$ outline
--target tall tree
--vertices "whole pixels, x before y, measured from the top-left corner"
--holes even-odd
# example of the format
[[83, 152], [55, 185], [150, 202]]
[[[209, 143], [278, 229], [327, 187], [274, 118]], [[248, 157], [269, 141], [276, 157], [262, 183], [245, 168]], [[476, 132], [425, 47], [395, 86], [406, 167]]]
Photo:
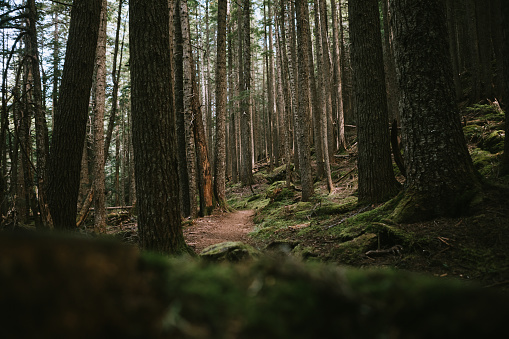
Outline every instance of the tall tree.
[[172, 78], [171, 69], [168, 0], [131, 0], [129, 8], [130, 21], [129, 28], [130, 32], [132, 103], [132, 119], [137, 201], [139, 210], [138, 221], [141, 248], [163, 253], [176, 254], [189, 252], [183, 236], [180, 220], [176, 135], [176, 125], [173, 102], [173, 87], [169, 85]]
[[240, 113], [241, 129], [241, 180], [244, 185], [251, 185], [253, 182], [252, 164], [253, 152], [251, 130], [251, 43], [251, 0], [243, 0], [242, 5], [242, 26], [239, 25], [239, 67], [241, 68], [239, 74], [239, 89], [241, 97], [241, 109]]
[[299, 100], [297, 114], [295, 119], [296, 125], [297, 142], [300, 144], [298, 149], [299, 155], [300, 172], [302, 188], [302, 201], [308, 201], [314, 195], [313, 178], [311, 168], [311, 159], [309, 141], [309, 77], [308, 40], [309, 29], [306, 29], [306, 24], [309, 28], [309, 15], [307, 5], [302, 1], [297, 1], [295, 5], [297, 24], [298, 53], [299, 71]]
[[180, 1], [178, 0], [175, 3], [173, 23], [174, 23], [174, 42], [175, 83], [174, 88], [176, 117], [177, 125], [177, 135], [179, 170], [180, 191], [181, 199], [181, 211], [183, 216], [187, 216], [196, 215], [196, 199], [191, 200], [191, 196], [195, 197], [196, 193], [196, 186], [194, 176], [191, 182], [188, 171], [187, 148], [186, 136], [190, 133], [186, 130], [184, 102], [183, 73], [183, 43], [182, 30], [180, 16]]
[[351, 59], [353, 71], [354, 99], [354, 106], [357, 118], [359, 193], [359, 202], [376, 202], [383, 201], [395, 195], [398, 191], [398, 184], [395, 179], [392, 165], [389, 138], [389, 129], [381, 37], [379, 12], [377, 0], [349, 1], [350, 34], [352, 43], [351, 50], [352, 54]]
[[94, 117], [94, 180], [93, 184], [95, 193], [94, 196], [94, 232], [101, 233], [105, 232], [106, 226], [105, 191], [105, 160], [104, 137], [104, 122], [106, 95], [106, 41], [107, 35], [106, 31], [107, 27], [107, 0], [102, 0], [102, 6], [100, 23], [96, 54], [95, 75], [96, 73], [95, 86], [95, 92], [93, 105]]
[[204, 126], [198, 87], [198, 83], [195, 74], [195, 70], [191, 42], [190, 27], [189, 22], [187, 0], [182, 0], [180, 3], [180, 16], [182, 28], [183, 44], [183, 63], [184, 85], [184, 108], [189, 116], [194, 140], [196, 153], [196, 161], [198, 181], [200, 209], [200, 215], [208, 215], [213, 209], [213, 196], [212, 173], [210, 163], [208, 157], [208, 150], [205, 130]]
[[337, 127], [337, 149], [346, 149], [345, 126], [343, 104], [343, 93], [341, 75], [341, 53], [340, 30], [338, 18], [338, 12], [341, 16], [341, 11], [337, 9], [341, 7], [341, 0], [336, 3], [336, 0], [331, 0], [331, 5], [333, 36], [333, 52], [334, 84], [334, 88], [337, 111], [336, 113]]
[[76, 225], [77, 200], [79, 187], [79, 180], [82, 154], [85, 137], [90, 90], [92, 85], [92, 79], [96, 47], [98, 36], [102, 0], [75, 0], [71, 10], [71, 19], [58, 105], [56, 109], [54, 120], [54, 127], [48, 164], [48, 203], [55, 228], [73, 230]]
[[218, 7], [217, 46], [216, 79], [216, 129], [214, 175], [214, 189], [217, 202], [223, 208], [227, 206], [225, 189], [226, 171], [226, 117], [227, 113], [226, 109], [227, 93], [226, 86], [227, 82], [226, 75], [226, 40], [227, 4], [227, 0], [218, 0]]
[[29, 22], [28, 29], [30, 43], [28, 52], [30, 59], [30, 63], [33, 82], [32, 88], [33, 98], [33, 108], [35, 117], [36, 139], [37, 174], [38, 196], [38, 209], [40, 216], [36, 218], [36, 224], [45, 227], [49, 227], [51, 223], [51, 219], [47, 202], [46, 192], [47, 176], [46, 169], [49, 143], [48, 136], [48, 132], [43, 104], [43, 99], [41, 85], [40, 69], [39, 64], [40, 60], [38, 48], [39, 44], [38, 42], [36, 26], [37, 18], [37, 14], [36, 5], [34, 0], [29, 0], [28, 7], [29, 14], [28, 18]]
[[394, 45], [399, 87], [401, 91], [400, 102], [400, 109], [407, 181], [402, 199], [392, 215], [396, 221], [410, 221], [426, 219], [444, 215], [456, 215], [468, 208], [470, 202], [479, 191], [479, 184], [466, 145], [455, 100], [451, 62], [448, 49], [447, 31], [442, 0], [434, 0], [417, 2], [410, 0], [390, 0], [389, 7], [392, 14], [391, 24], [394, 29]]

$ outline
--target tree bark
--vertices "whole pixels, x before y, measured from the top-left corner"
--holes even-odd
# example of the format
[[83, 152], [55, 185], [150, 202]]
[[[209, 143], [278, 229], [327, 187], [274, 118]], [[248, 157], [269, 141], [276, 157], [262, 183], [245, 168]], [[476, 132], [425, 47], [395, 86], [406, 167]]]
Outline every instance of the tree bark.
[[[333, 51], [334, 83], [334, 87], [337, 110], [336, 120], [337, 118], [337, 150], [346, 150], [345, 125], [344, 118], [342, 85], [341, 74], [341, 43], [339, 38], [340, 34], [338, 24], [339, 26], [337, 15], [341, 13], [336, 4], [336, 0], [331, 0], [332, 25], [333, 27]], [[338, 0], [340, 9], [341, 4], [341, 0]]]
[[354, 99], [354, 106], [357, 118], [358, 160], [359, 185], [358, 194], [359, 201], [363, 203], [370, 203], [384, 201], [397, 194], [399, 185], [395, 179], [391, 159], [387, 105], [380, 26], [378, 0], [349, 1], [350, 34], [352, 43], [351, 49], [352, 53], [351, 59], [353, 71]]
[[244, 186], [251, 186], [253, 182], [252, 164], [253, 153], [251, 129], [252, 122], [251, 115], [251, 38], [250, 11], [251, 5], [250, 0], [243, 0], [242, 7], [242, 28], [238, 37], [243, 41], [239, 41], [240, 50], [239, 51], [239, 67], [241, 67], [239, 82], [239, 89], [241, 97], [241, 149], [241, 180]]
[[227, 8], [227, 0], [218, 0], [218, 7], [217, 48], [216, 75], [216, 134], [214, 172], [214, 190], [217, 202], [222, 209], [227, 207], [225, 188], [226, 172], [226, 117], [227, 113], [226, 108], [227, 95], [226, 82], [226, 30]]
[[75, 0], [71, 12], [71, 20], [65, 60], [60, 90], [59, 100], [54, 119], [54, 127], [48, 164], [48, 201], [55, 228], [70, 230], [75, 229], [77, 203], [81, 160], [88, 112], [89, 96], [91, 87], [95, 53], [97, 41], [101, 6], [101, 0]]
[[183, 236], [180, 220], [178, 171], [175, 119], [172, 88], [169, 84], [172, 78], [171, 71], [168, 0], [156, 0], [148, 2], [141, 0], [131, 0], [129, 8], [130, 16], [130, 32], [132, 103], [133, 140], [138, 211], [138, 224], [141, 248], [161, 253], [178, 254], [189, 252]]
[[104, 119], [106, 95], [106, 39], [107, 17], [107, 0], [102, 0], [102, 7], [99, 34], [97, 43], [96, 58], [95, 100], [93, 104], [94, 114], [94, 179], [93, 186], [95, 191], [94, 198], [94, 231], [98, 233], [104, 233], [106, 229], [105, 180], [105, 161], [104, 138]]
[[397, 222], [408, 222], [433, 218], [439, 216], [454, 216], [466, 211], [480, 188], [467, 148], [454, 98], [453, 78], [443, 8], [440, 0], [417, 2], [410, 0], [390, 0], [390, 10], [392, 14], [392, 26], [394, 30], [394, 42], [398, 81], [401, 90], [400, 109], [407, 181], [405, 190], [401, 199], [392, 216]]
[[193, 57], [191, 47], [191, 40], [188, 15], [187, 0], [183, 0], [180, 2], [182, 33], [183, 38], [184, 82], [184, 105], [185, 109], [190, 111], [193, 121], [192, 120], [193, 138], [195, 143], [196, 159], [199, 180], [200, 214], [207, 215], [213, 210], [213, 192], [211, 166], [208, 157], [208, 150], [199, 97], [198, 85], [195, 77]]
[[307, 5], [302, 1], [297, 1], [295, 5], [297, 22], [298, 55], [299, 69], [299, 101], [297, 115], [295, 119], [296, 125], [297, 142], [299, 143], [299, 157], [300, 171], [302, 190], [302, 201], [308, 201], [314, 194], [313, 178], [311, 168], [311, 159], [309, 141], [309, 75], [308, 40], [309, 29], [306, 29], [306, 24], [309, 28], [309, 15]]

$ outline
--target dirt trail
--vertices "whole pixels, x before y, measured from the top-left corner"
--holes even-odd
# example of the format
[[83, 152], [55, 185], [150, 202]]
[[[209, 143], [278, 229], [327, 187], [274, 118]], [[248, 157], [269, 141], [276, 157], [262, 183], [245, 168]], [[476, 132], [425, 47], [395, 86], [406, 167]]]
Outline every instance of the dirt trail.
[[211, 245], [227, 241], [240, 241], [247, 242], [248, 239], [247, 234], [253, 230], [254, 226], [252, 219], [254, 212], [253, 210], [243, 210], [230, 213], [216, 215], [212, 215], [196, 219], [193, 225], [184, 228], [184, 236], [188, 245], [192, 247], [198, 254], [205, 248]]

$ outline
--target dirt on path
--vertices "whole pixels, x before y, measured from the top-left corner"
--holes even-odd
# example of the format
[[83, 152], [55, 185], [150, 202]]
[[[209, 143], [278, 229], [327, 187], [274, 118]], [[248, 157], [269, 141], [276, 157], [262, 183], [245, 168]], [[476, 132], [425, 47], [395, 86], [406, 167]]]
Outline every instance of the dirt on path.
[[254, 210], [242, 210], [229, 213], [219, 214], [212, 215], [196, 219], [193, 224], [184, 228], [184, 236], [188, 245], [194, 249], [196, 253], [200, 253], [204, 249], [209, 246], [215, 244], [228, 241], [237, 241], [248, 242], [248, 238], [247, 234], [254, 229], [254, 224], [252, 220]]

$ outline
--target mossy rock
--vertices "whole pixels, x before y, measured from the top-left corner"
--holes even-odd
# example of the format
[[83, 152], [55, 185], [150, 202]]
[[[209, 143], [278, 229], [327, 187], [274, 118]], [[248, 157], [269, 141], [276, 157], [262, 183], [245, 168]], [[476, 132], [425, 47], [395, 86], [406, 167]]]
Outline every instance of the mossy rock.
[[469, 141], [476, 143], [481, 139], [484, 132], [484, 129], [480, 126], [476, 124], [470, 124], [462, 128], [466, 139]]
[[295, 195], [295, 188], [296, 187], [292, 186], [289, 188], [286, 187], [286, 182], [284, 181], [276, 181], [271, 184], [266, 190], [266, 197], [270, 199], [272, 201], [282, 201], [288, 199], [292, 199]]
[[304, 260], [313, 260], [313, 259], [318, 257], [318, 255], [317, 255], [312, 247], [301, 245], [303, 244], [298, 244], [291, 252], [292, 255]]
[[289, 254], [299, 243], [294, 241], [280, 240], [276, 240], [278, 241], [273, 241], [270, 243], [265, 247], [265, 251], [269, 251], [278, 253]]
[[218, 262], [220, 261], [237, 262], [245, 260], [253, 259], [259, 256], [260, 252], [251, 246], [240, 242], [225, 242], [213, 245], [212, 245], [204, 249], [199, 255], [202, 258], [209, 261], [214, 261]]
[[504, 146], [505, 132], [502, 130], [495, 130], [481, 140], [478, 144], [480, 148], [488, 151], [494, 154], [501, 152], [504, 150]]
[[372, 233], [367, 233], [359, 236], [351, 240], [341, 243], [334, 248], [333, 253], [334, 256], [341, 257], [347, 264], [351, 261], [356, 260], [363, 256], [369, 250], [376, 248], [378, 238], [376, 234]]
[[498, 156], [487, 151], [482, 150], [478, 148], [474, 148], [471, 152], [471, 156], [474, 166], [479, 173], [484, 176], [487, 177], [496, 175], [497, 171], [496, 168], [499, 163], [499, 158]]

